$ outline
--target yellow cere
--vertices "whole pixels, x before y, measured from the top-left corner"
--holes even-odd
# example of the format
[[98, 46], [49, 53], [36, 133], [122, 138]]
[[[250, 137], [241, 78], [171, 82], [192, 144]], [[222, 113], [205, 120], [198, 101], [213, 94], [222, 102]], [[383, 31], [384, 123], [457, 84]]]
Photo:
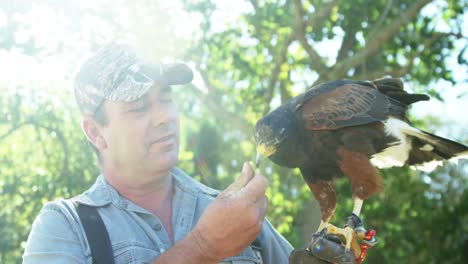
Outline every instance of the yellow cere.
[[257, 146], [257, 152], [262, 155], [266, 157], [268, 157], [272, 155], [276, 152], [276, 147], [274, 146], [268, 146], [264, 144], [261, 144]]

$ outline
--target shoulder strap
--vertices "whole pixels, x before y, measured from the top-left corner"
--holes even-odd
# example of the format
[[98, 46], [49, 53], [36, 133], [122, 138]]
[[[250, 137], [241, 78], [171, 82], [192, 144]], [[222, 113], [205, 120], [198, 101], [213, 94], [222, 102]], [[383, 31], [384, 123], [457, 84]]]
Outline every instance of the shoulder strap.
[[261, 243], [259, 237], [257, 237], [250, 245], [253, 251], [260, 261], [261, 264], [263, 264], [262, 249]]
[[114, 264], [114, 257], [112, 248], [107, 230], [96, 208], [94, 207], [81, 204], [74, 202], [76, 209], [83, 226], [90, 247], [93, 264], [103, 264], [105, 263]]
[[251, 244], [251, 246], [260, 251], [262, 250], [260, 239], [257, 237]]

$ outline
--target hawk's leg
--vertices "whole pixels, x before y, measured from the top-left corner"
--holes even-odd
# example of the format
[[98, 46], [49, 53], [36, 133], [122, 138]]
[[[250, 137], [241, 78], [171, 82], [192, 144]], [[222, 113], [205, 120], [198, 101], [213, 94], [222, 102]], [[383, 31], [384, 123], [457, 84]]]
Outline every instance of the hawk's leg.
[[354, 202], [353, 216], [350, 216], [344, 228], [339, 228], [329, 223], [322, 220], [320, 225], [317, 231], [321, 231], [325, 228], [327, 228], [327, 235], [336, 235], [344, 239], [345, 246], [345, 250], [349, 250], [352, 249], [355, 256], [360, 256], [362, 251], [358, 241], [362, 240], [366, 237], [366, 232], [359, 217], [363, 202], [364, 201], [360, 199], [355, 197]]
[[363, 200], [357, 197], [354, 198], [354, 203], [353, 214], [354, 214], [359, 217], [362, 207], [363, 203]]
[[[353, 212], [355, 216], [351, 216], [350, 219], [354, 219], [360, 222], [359, 216], [363, 205], [363, 200], [368, 198], [369, 196], [378, 192], [382, 189], [382, 182], [381, 177], [376, 168], [370, 163], [368, 155], [360, 152], [344, 148], [338, 148], [337, 153], [340, 158], [338, 164], [343, 173], [348, 177], [352, 188], [354, 205]], [[358, 245], [355, 239], [359, 239], [364, 236], [365, 229], [361, 228], [356, 228], [360, 226], [347, 224], [343, 231], [343, 235], [346, 239], [346, 249], [355, 248], [354, 244]]]
[[331, 181], [321, 181], [319, 180], [313, 183], [308, 183], [308, 185], [315, 197], [319, 205], [321, 210], [322, 220], [320, 225], [317, 231], [321, 231], [325, 228], [327, 228], [327, 235], [336, 235], [344, 238], [346, 244], [346, 248], [348, 251], [351, 247], [354, 251], [355, 255], [359, 255], [361, 251], [359, 246], [354, 236], [354, 231], [352, 227], [339, 228], [329, 223], [329, 221], [332, 217], [337, 205], [337, 195]]

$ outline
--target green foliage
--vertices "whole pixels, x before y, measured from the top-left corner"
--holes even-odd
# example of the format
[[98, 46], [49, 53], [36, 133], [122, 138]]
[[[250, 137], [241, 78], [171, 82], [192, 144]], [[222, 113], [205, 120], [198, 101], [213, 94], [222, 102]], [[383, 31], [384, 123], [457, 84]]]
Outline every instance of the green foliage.
[[0, 120], [0, 137], [1, 141], [0, 156], [1, 163], [0, 170], [0, 202], [5, 205], [0, 208], [0, 217], [1, 221], [0, 230], [2, 237], [0, 241], [0, 259], [2, 263], [15, 263], [19, 262], [32, 222], [44, 203], [59, 197], [70, 197], [86, 189], [93, 180], [98, 172], [92, 153], [85, 140], [84, 136], [79, 133], [78, 109], [70, 108], [64, 103], [71, 100], [61, 95], [52, 95], [25, 89], [19, 89], [15, 91], [10, 90], [4, 91], [0, 101], [0, 108], [5, 113]]
[[[95, 158], [79, 127], [80, 116], [71, 91], [73, 73], [83, 57], [96, 47], [112, 39], [130, 39], [136, 41], [144, 52], [153, 58], [164, 56], [177, 57], [190, 61], [198, 75], [193, 85], [175, 91], [183, 117], [182, 121], [180, 166], [197, 179], [217, 189], [223, 189], [238, 176], [243, 162], [254, 159], [253, 125], [262, 115], [315, 83], [338, 78], [370, 79], [391, 75], [403, 78], [414, 89], [442, 99], [442, 90], [433, 84], [440, 80], [459, 83], [447, 61], [452, 57], [456, 58], [460, 67], [467, 65], [466, 48], [455, 48], [466, 44], [466, 36], [462, 35], [462, 16], [467, 11], [463, 1], [432, 2], [428, 0], [411, 1], [265, 0], [238, 1], [247, 7], [235, 20], [224, 26], [219, 18], [221, 2], [206, 0], [184, 0], [179, 3], [182, 8], [164, 8], [165, 1], [139, 1], [129, 5], [126, 1], [102, 1], [87, 7], [76, 0], [61, 4], [55, 1], [17, 1], [12, 5], [0, 1], [4, 11], [0, 11], [6, 22], [0, 25], [0, 57], [4, 52], [30, 56], [35, 64], [45, 60], [53, 64], [52, 56], [60, 57], [67, 62], [63, 76], [41, 83], [28, 71], [11, 83], [0, 78], [0, 200], [0, 263], [19, 263], [33, 219], [45, 202], [60, 197], [72, 197], [90, 186], [99, 172]], [[430, 174], [419, 173], [407, 168], [384, 170], [385, 191], [364, 203], [363, 218], [367, 226], [377, 230], [380, 243], [369, 254], [367, 263], [460, 263], [466, 258], [468, 211], [467, 181], [468, 164], [461, 161], [459, 165], [448, 164]], [[270, 179], [270, 187], [267, 193], [270, 203], [268, 217], [275, 227], [296, 247], [303, 246], [317, 227], [317, 205], [297, 170], [288, 170], [266, 161], [260, 171]], [[333, 222], [339, 224], [352, 210], [351, 191], [346, 178], [335, 182], [341, 200]], [[431, 117], [423, 120], [412, 119], [419, 127], [434, 131], [443, 126], [454, 126]], [[64, 23], [40, 24], [31, 19], [20, 19], [19, 13], [34, 18], [39, 13], [44, 18], [62, 15]], [[200, 26], [192, 34], [176, 34], [184, 27], [182, 13], [189, 15], [189, 21]], [[67, 35], [55, 38], [45, 33], [50, 26]]]

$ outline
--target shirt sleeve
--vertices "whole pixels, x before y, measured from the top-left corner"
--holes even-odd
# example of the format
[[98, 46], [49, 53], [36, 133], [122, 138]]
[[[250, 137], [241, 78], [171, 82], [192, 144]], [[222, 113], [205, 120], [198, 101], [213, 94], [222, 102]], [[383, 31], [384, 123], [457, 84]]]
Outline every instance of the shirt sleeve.
[[69, 263], [81, 263], [91, 264], [90, 252], [86, 253], [86, 244], [84, 244], [82, 232], [77, 222], [76, 217], [67, 206], [65, 202], [52, 202], [45, 205], [40, 212], [33, 223], [31, 231], [28, 238], [23, 256], [23, 264], [33, 264], [50, 263], [54, 264]]
[[281, 264], [288, 263], [290, 253], [292, 252], [293, 248], [289, 242], [280, 234], [275, 230], [269, 221], [265, 219], [259, 239], [262, 247], [261, 251], [263, 263], [274, 264]]

